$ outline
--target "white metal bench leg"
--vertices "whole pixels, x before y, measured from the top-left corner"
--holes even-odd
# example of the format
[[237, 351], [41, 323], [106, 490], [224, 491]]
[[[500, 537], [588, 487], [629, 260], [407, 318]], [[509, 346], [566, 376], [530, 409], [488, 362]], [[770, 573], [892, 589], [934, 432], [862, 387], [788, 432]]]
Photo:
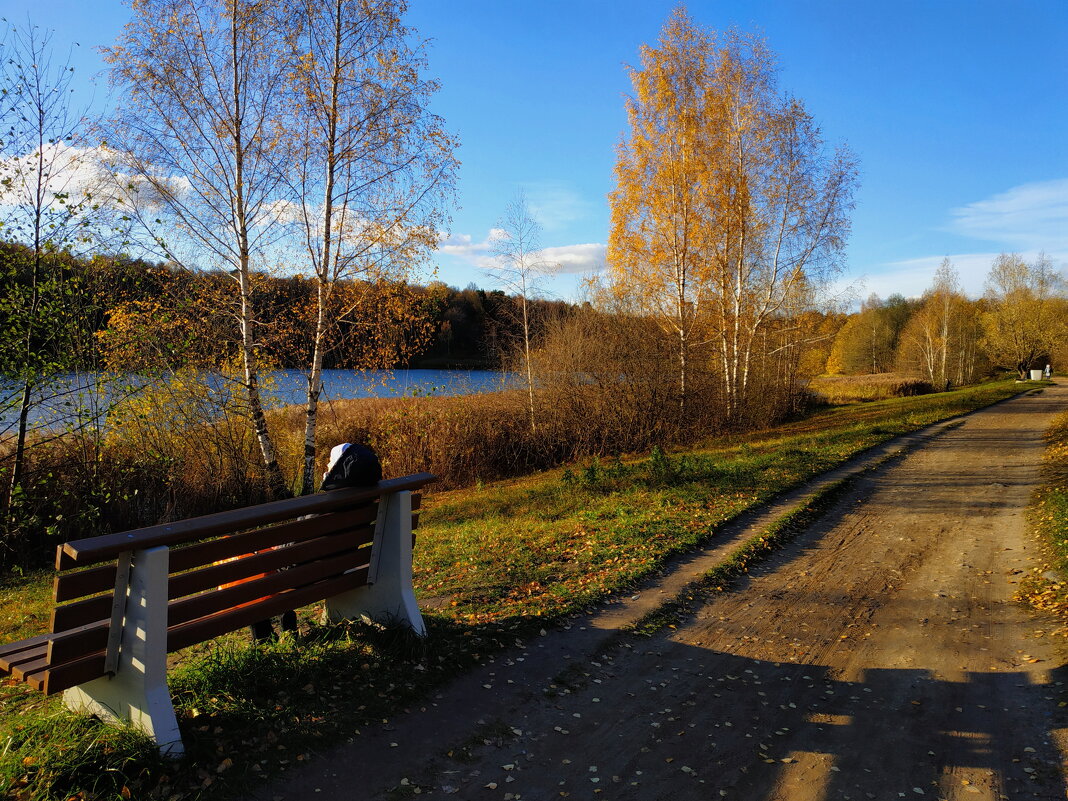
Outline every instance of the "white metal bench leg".
[[418, 635], [425, 636], [426, 629], [417, 604], [412, 586], [412, 528], [411, 491], [400, 491], [381, 498], [375, 528], [367, 585], [326, 599], [325, 607], [327, 619], [333, 622], [357, 619], [364, 615], [382, 622], [399, 622], [407, 624]]
[[128, 590], [116, 673], [64, 691], [64, 703], [72, 710], [96, 715], [108, 721], [129, 723], [155, 740], [163, 754], [179, 757], [184, 751], [166, 679], [168, 591], [168, 547], [156, 547], [133, 552]]

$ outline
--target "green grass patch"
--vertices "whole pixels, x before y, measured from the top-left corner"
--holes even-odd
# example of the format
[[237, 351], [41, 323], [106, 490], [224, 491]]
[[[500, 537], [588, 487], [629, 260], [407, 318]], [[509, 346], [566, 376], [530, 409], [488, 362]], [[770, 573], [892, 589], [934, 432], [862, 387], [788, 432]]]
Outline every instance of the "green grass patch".
[[52, 588], [53, 572], [41, 570], [32, 572], [15, 572], [0, 576], [0, 642], [9, 642], [33, 636], [48, 630], [53, 600]]
[[[86, 716], [72, 716], [53, 701], [35, 703], [19, 697], [28, 691], [6, 686], [0, 690], [0, 713], [5, 717], [0, 732], [3, 742], [0, 763], [0, 785], [8, 788], [7, 796], [24, 801], [58, 798], [113, 799], [143, 797], [146, 792], [160, 787], [161, 777], [166, 777], [167, 764], [159, 755], [157, 747], [145, 736], [128, 728], [107, 725]], [[16, 715], [11, 714], [12, 701], [21, 701], [13, 705], [21, 711]]]
[[803, 532], [824, 514], [855, 480], [856, 476], [837, 481], [822, 488], [793, 510], [779, 518], [744, 543], [722, 562], [689, 584], [680, 594], [659, 606], [634, 623], [627, 631], [631, 634], [650, 637], [666, 628], [674, 628], [695, 612], [700, 603], [713, 594], [729, 589], [734, 581], [768, 558], [780, 548]]
[[[362, 624], [324, 629], [304, 624], [306, 635], [263, 646], [250, 645], [242, 632], [180, 655], [170, 681], [188, 758], [170, 765], [155, 760], [142, 738], [68, 715], [58, 702], [9, 683], [0, 690], [0, 771], [0, 777], [14, 777], [21, 798], [35, 799], [102, 798], [135, 797], [173, 799], [238, 796], [265, 777], [292, 770], [310, 757], [407, 708], [449, 679], [551, 622], [569, 616], [650, 576], [675, 555], [712, 542], [725, 521], [889, 438], [1009, 397], [1020, 389], [1010, 380], [957, 391], [826, 410], [781, 427], [748, 435], [715, 439], [687, 451], [595, 460], [480, 488], [439, 493], [426, 500], [415, 552], [415, 579], [430, 633], [424, 642], [381, 626]], [[50, 578], [39, 574], [0, 584], [0, 634], [5, 642], [47, 629]], [[786, 529], [769, 532], [708, 582], [723, 581], [769, 552], [788, 537]], [[79, 754], [109, 777], [107, 783], [62, 765], [61, 754]], [[805, 519], [801, 511], [782, 526], [801, 526]]]

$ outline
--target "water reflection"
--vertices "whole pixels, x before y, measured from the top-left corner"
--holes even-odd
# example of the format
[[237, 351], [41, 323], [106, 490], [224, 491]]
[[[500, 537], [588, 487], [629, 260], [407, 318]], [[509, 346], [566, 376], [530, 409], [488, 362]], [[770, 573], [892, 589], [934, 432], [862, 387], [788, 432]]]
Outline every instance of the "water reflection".
[[[151, 382], [147, 378], [132, 374], [78, 373], [58, 376], [33, 389], [29, 419], [29, 429], [54, 431], [91, 428], [104, 425], [108, 409], [128, 398], [134, 397]], [[509, 379], [508, 374], [486, 370], [446, 370], [407, 369], [394, 371], [323, 370], [324, 401], [351, 398], [441, 395], [452, 396], [497, 391], [505, 387]], [[299, 370], [278, 370], [264, 376], [264, 394], [267, 406], [274, 407], [303, 403], [307, 386], [305, 374]], [[18, 423], [22, 388], [10, 383], [0, 385], [0, 435], [14, 430]], [[232, 381], [217, 373], [205, 373], [203, 379], [213, 392], [222, 393], [239, 389]]]

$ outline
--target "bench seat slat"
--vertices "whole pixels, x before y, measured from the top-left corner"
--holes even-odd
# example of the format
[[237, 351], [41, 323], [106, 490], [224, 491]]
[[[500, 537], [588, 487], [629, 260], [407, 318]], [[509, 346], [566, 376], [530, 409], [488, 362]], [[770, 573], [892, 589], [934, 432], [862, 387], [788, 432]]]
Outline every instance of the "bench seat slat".
[[30, 673], [25, 676], [25, 681], [33, 687], [41, 691], [47, 695], [51, 695], [98, 678], [105, 676], [105, 655], [104, 650], [79, 660], [54, 667], [48, 667], [34, 673]]
[[260, 575], [321, 558], [371, 542], [372, 534], [369, 528], [361, 532], [346, 531], [287, 546], [277, 547], [212, 566], [169, 577], [168, 596], [171, 600], [236, 582], [245, 581]]
[[0, 664], [2, 664], [3, 660], [21, 651], [43, 643], [47, 644], [48, 640], [53, 636], [51, 633], [46, 633], [6, 644], [0, 646]]
[[234, 534], [210, 541], [173, 549], [169, 557], [171, 573], [187, 570], [279, 545], [298, 542], [365, 526], [373, 521], [377, 514], [377, 504], [369, 504], [350, 510], [330, 513], [311, 518], [244, 533]]
[[435, 479], [430, 473], [420, 473], [409, 476], [381, 481], [375, 487], [342, 489], [227, 511], [126, 532], [72, 541], [62, 545], [57, 567], [94, 564], [116, 556], [123, 551], [164, 545], [171, 546], [264, 525], [305, 515], [348, 509], [377, 499], [382, 495], [405, 490], [415, 490]]
[[300, 589], [315, 582], [342, 574], [346, 571], [367, 566], [371, 548], [367, 547], [349, 550], [340, 554], [232, 586], [211, 591], [172, 602], [168, 608], [168, 627], [172, 628], [215, 613], [243, 606], [277, 594], [287, 589]]
[[47, 640], [46, 640], [9, 653], [0, 658], [0, 673], [8, 674], [12, 674], [15, 667], [26, 662], [35, 660], [46, 654], [48, 646]]
[[298, 589], [282, 592], [252, 603], [205, 617], [168, 629], [168, 652], [172, 652], [213, 638], [256, 622], [366, 584], [368, 568], [360, 569]]
[[9, 672], [12, 665], [28, 661], [30, 654], [47, 654], [48, 665], [56, 665], [81, 658], [105, 647], [109, 621], [100, 621], [93, 624], [58, 634], [50, 632], [0, 647], [0, 673]]
[[11, 672], [12, 677], [19, 680], [24, 680], [27, 675], [41, 670], [48, 667], [47, 656], [42, 652], [35, 655], [33, 659], [28, 658], [24, 660], [12, 665]]

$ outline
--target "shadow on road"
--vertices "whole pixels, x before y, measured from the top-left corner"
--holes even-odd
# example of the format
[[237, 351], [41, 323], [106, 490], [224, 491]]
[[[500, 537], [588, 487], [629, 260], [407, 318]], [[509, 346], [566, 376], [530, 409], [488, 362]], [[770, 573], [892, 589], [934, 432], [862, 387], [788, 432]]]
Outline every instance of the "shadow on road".
[[[1051, 714], [1067, 667], [1054, 670], [1047, 685], [1025, 672], [967, 673], [962, 681], [939, 680], [923, 670], [871, 669], [857, 681], [841, 681], [823, 666], [766, 662], [661, 640], [647, 652], [634, 649], [590, 667], [565, 703], [542, 708], [546, 720], [526, 720], [527, 736], [506, 744], [488, 762], [515, 764], [511, 771], [489, 771], [478, 780], [496, 782], [527, 798], [591, 797], [596, 788], [619, 799], [663, 799], [736, 798], [748, 801], [967, 797], [1064, 799], [1067, 789], [1059, 769], [1060, 756], [1051, 740]], [[644, 677], [641, 689], [620, 673]]]

